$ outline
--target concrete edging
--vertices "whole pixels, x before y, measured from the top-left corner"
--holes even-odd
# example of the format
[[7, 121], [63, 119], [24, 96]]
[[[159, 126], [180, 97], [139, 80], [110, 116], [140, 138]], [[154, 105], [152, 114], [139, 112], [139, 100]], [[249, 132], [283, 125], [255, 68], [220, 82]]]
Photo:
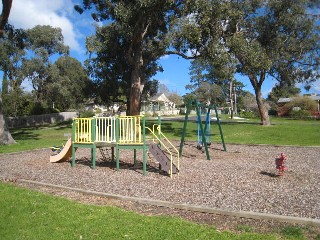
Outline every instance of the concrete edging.
[[16, 179], [16, 182], [33, 184], [36, 185], [55, 188], [60, 189], [69, 190], [85, 194], [92, 195], [109, 198], [126, 201], [132, 201], [144, 204], [185, 210], [197, 212], [210, 213], [231, 216], [241, 218], [246, 218], [264, 220], [271, 220], [285, 222], [289, 223], [302, 224], [311, 226], [320, 227], [320, 219], [316, 219], [299, 217], [288, 216], [271, 214], [267, 213], [263, 213], [248, 211], [235, 211], [226, 209], [206, 207], [197, 205], [192, 205], [181, 203], [175, 203], [167, 201], [155, 200], [143, 198], [125, 196], [114, 194], [110, 194], [101, 192], [86, 190], [78, 188], [67, 187], [63, 186], [45, 183], [30, 180], [22, 179]]

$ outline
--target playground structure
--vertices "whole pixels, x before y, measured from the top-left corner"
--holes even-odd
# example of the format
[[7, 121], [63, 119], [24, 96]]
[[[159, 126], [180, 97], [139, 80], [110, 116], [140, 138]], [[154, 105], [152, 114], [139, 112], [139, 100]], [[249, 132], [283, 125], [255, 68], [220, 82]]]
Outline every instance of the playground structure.
[[[210, 139], [211, 135], [210, 130], [210, 113], [213, 108], [214, 110], [216, 115], [220, 136], [224, 151], [226, 151], [226, 147], [225, 145], [224, 138], [222, 130], [218, 113], [216, 105], [209, 105], [209, 106], [199, 103], [201, 102], [195, 101], [189, 101], [187, 105], [187, 109], [186, 113], [185, 118], [181, 140], [179, 151], [179, 156], [182, 156], [182, 152], [185, 139], [186, 132], [188, 120], [190, 113], [192, 107], [195, 107], [197, 115], [198, 137], [198, 143], [197, 148], [200, 149], [204, 146], [206, 154], [207, 160], [210, 160], [210, 157], [208, 149], [208, 145], [210, 145], [211, 144]], [[204, 128], [203, 126], [203, 121], [201, 115], [201, 108], [203, 108], [207, 109], [205, 124]]]
[[[172, 178], [172, 174], [179, 174], [180, 164], [178, 151], [165, 135], [161, 132], [161, 122], [159, 117], [158, 120], [158, 124], [153, 124], [152, 129], [146, 126], [146, 121], [144, 116], [119, 116], [117, 117], [104, 117], [82, 118], [74, 118], [72, 126], [72, 131], [71, 144], [67, 144], [58, 154], [50, 157], [50, 162], [55, 162], [68, 160], [71, 155], [72, 159], [71, 165], [74, 167], [76, 163], [76, 150], [79, 148], [87, 148], [91, 149], [91, 154], [92, 168], [96, 168], [96, 149], [98, 148], [111, 147], [111, 152], [112, 160], [114, 160], [114, 151], [116, 151], [116, 169], [119, 170], [120, 166], [120, 149], [130, 149], [134, 150], [134, 165], [137, 166], [137, 157], [136, 159], [137, 150], [142, 150], [143, 154], [143, 175], [146, 175], [147, 157], [147, 150], [151, 153], [159, 164], [160, 169], [168, 173]], [[146, 132], [150, 133], [151, 141], [147, 141]]]

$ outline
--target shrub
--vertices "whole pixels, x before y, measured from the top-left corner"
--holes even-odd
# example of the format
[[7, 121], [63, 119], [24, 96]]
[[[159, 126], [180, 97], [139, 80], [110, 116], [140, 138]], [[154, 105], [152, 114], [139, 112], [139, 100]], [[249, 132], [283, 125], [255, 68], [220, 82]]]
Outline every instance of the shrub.
[[31, 104], [30, 103], [30, 108], [28, 116], [29, 115], [38, 115], [45, 114], [46, 112], [45, 108], [43, 106], [40, 102], [36, 102]]
[[99, 108], [96, 108], [95, 111], [96, 114], [101, 114], [102, 112], [103, 111]]
[[[287, 103], [283, 106], [278, 108], [278, 115], [281, 116], [291, 116], [291, 114], [299, 116], [302, 116], [304, 113], [306, 117], [310, 116], [311, 112], [315, 112], [317, 109], [317, 103], [313, 100], [308, 97], [296, 97], [298, 98], [294, 98], [291, 102]], [[299, 108], [301, 110], [295, 110], [297, 111], [292, 110], [295, 108]], [[294, 113], [294, 112], [298, 112], [299, 113]]]
[[257, 116], [255, 112], [247, 111], [241, 111], [239, 115], [241, 116], [239, 117], [246, 118], [256, 118]]
[[307, 118], [311, 117], [311, 113], [307, 110], [302, 110], [294, 111], [296, 110], [291, 110], [289, 114], [290, 117], [300, 119]]
[[95, 116], [95, 113], [92, 111], [84, 111], [79, 113], [79, 117], [83, 118], [87, 118]]
[[50, 111], [52, 113], [60, 113], [60, 110], [56, 108], [51, 108]]

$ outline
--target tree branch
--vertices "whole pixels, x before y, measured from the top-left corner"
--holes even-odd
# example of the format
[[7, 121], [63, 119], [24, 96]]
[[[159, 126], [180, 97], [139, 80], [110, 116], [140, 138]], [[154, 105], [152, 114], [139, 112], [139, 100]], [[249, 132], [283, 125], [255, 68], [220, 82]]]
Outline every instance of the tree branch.
[[12, 0], [2, 0], [3, 6], [2, 12], [0, 18], [0, 30], [3, 30], [6, 23], [9, 17], [10, 12], [12, 4]]
[[189, 56], [185, 54], [178, 51], [167, 51], [166, 50], [165, 55], [174, 55], [172, 54], [180, 56], [185, 59], [196, 59], [200, 57], [201, 57], [201, 55], [191, 56]]

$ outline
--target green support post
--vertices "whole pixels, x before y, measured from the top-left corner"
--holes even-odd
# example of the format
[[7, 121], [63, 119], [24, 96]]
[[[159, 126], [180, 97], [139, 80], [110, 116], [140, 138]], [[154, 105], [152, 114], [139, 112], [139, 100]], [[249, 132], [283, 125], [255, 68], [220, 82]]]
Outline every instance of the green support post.
[[119, 150], [120, 152], [119, 145], [119, 121], [120, 121], [117, 117], [116, 122], [116, 170], [118, 171], [120, 167], [119, 158]]
[[75, 138], [75, 128], [76, 122], [75, 124], [75, 119], [73, 119], [72, 128], [72, 137], [71, 142], [72, 140], [72, 161], [71, 166], [74, 167], [75, 165], [75, 148], [74, 144]]
[[137, 161], [136, 154], [137, 152], [135, 148], [134, 150], [134, 168], [138, 167], [137, 166]]
[[117, 146], [116, 151], [116, 170], [118, 171], [120, 167], [119, 160], [119, 152], [120, 150]]
[[144, 115], [142, 118], [143, 122], [142, 132], [143, 136], [142, 134], [143, 140], [143, 174], [145, 177], [146, 173], [146, 168], [147, 160], [147, 156], [146, 152], [147, 154], [146, 138], [146, 130], [145, 125], [146, 127], [146, 120]]
[[206, 139], [205, 133], [203, 127], [201, 116], [199, 105], [198, 101], [197, 103], [196, 101], [196, 108], [198, 121], [200, 128], [200, 129], [202, 136], [202, 143], [204, 144], [205, 148], [205, 149], [207, 160], [210, 160], [210, 155], [209, 153], [207, 144]]
[[217, 121], [219, 129], [220, 135], [222, 142], [224, 150], [224, 151], [228, 151], [226, 149], [226, 147], [223, 134], [221, 126], [219, 117], [216, 105], [214, 105], [214, 108], [217, 119]]
[[72, 161], [71, 166], [74, 167], [75, 167], [75, 148], [76, 147], [72, 146]]
[[95, 169], [96, 167], [96, 146], [94, 142], [95, 142], [96, 138], [96, 129], [95, 131], [96, 124], [96, 120], [94, 117], [91, 121], [91, 137], [90, 141], [92, 145], [91, 147], [92, 147], [91, 151], [92, 161], [92, 168]]
[[[206, 122], [204, 129], [203, 126], [201, 117], [200, 108], [202, 106], [207, 107], [197, 102], [199, 101], [194, 101], [195, 105], [197, 114], [197, 117], [199, 124], [202, 137], [202, 141], [204, 145], [206, 154], [207, 160], [210, 160], [210, 157], [208, 149], [208, 145], [206, 139], [206, 134], [208, 127], [208, 123]], [[182, 154], [182, 151], [184, 143], [188, 119], [193, 101], [189, 101], [187, 104], [187, 108], [182, 133], [180, 146], [179, 151], [179, 155], [181, 158]], [[216, 114], [221, 140], [223, 145], [224, 151], [226, 151], [226, 147], [223, 134], [219, 117], [216, 105], [212, 105], [214, 106], [208, 106], [208, 110], [207, 114], [210, 114], [210, 109], [214, 108]]]
[[182, 155], [182, 151], [184, 143], [186, 133], [186, 129], [188, 120], [188, 117], [190, 113], [191, 103], [191, 102], [190, 100], [187, 104], [187, 106], [185, 118], [183, 128], [181, 139], [179, 151], [179, 157], [183, 156]]
[[96, 167], [96, 148], [95, 144], [92, 144], [91, 152], [92, 158], [92, 169], [95, 169]]

